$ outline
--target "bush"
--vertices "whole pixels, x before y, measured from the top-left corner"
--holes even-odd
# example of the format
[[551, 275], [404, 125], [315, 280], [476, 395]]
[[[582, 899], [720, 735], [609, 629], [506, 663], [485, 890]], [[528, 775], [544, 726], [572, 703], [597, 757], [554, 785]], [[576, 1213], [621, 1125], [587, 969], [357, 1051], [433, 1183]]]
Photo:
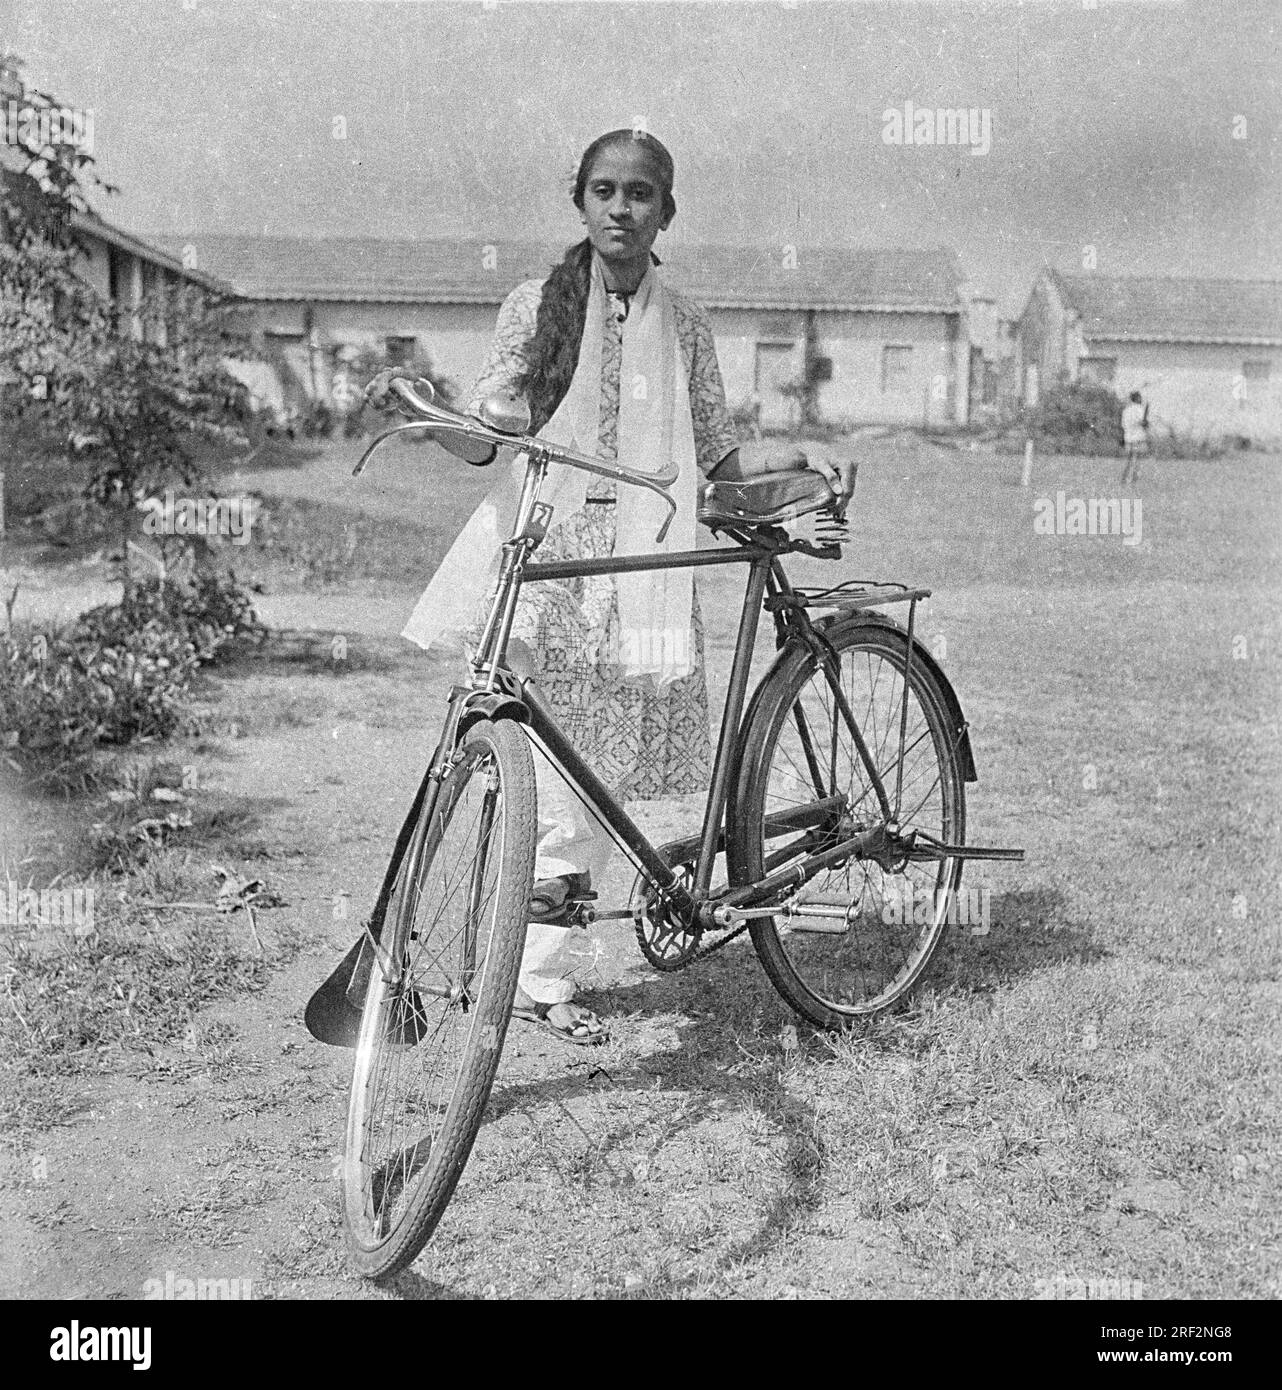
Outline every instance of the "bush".
[[1120, 422], [1123, 402], [1108, 388], [1087, 381], [1051, 387], [1045, 393], [1036, 407], [1025, 414], [1025, 428], [1041, 448], [1054, 453], [1073, 453], [1085, 455], [1116, 455], [1120, 450]]
[[[345, 384], [344, 392], [335, 395], [335, 404], [341, 420], [343, 438], [355, 439], [387, 427], [390, 422], [377, 412], [366, 407], [363, 394], [364, 389], [377, 373], [391, 365], [383, 351], [369, 346], [354, 351], [348, 350], [343, 353], [337, 367]], [[440, 401], [461, 408], [462, 402], [455, 399], [456, 394], [453, 382], [439, 373], [429, 358], [420, 353], [407, 362], [398, 364], [398, 369], [408, 376], [423, 378], [431, 382]], [[431, 439], [426, 433], [407, 436], [414, 442], [427, 443]]]
[[131, 586], [128, 601], [120, 605], [104, 605], [82, 614], [75, 627], [84, 638], [105, 644], [131, 641], [131, 634], [154, 622], [184, 637], [192, 646], [199, 664], [212, 662], [225, 644], [238, 636], [259, 640], [265, 631], [253, 608], [251, 597], [237, 582], [234, 575], [212, 570], [198, 570], [187, 576], [137, 581]]
[[177, 726], [191, 674], [199, 664], [193, 646], [184, 635], [153, 620], [116, 640], [96, 641], [72, 629], [7, 634], [0, 644], [0, 724], [10, 764], [40, 782], [60, 787], [87, 786], [93, 779], [94, 752], [99, 746], [167, 736]]
[[99, 747], [167, 737], [179, 726], [192, 674], [235, 636], [260, 636], [263, 630], [248, 598], [232, 577], [209, 572], [162, 586], [155, 580], [133, 586], [128, 604], [95, 607], [66, 629], [11, 631], [0, 641], [0, 733], [9, 765], [42, 784], [65, 789], [89, 786], [94, 779], [94, 754]]
[[1232, 447], [1241, 447], [1233, 437], [1211, 434], [1201, 436], [1190, 433], [1180, 433], [1169, 427], [1158, 427], [1150, 430], [1150, 440], [1153, 456], [1162, 459], [1211, 461], [1223, 458]]
[[339, 513], [301, 499], [272, 499], [270, 506], [259, 515], [251, 537], [251, 550], [265, 559], [276, 561], [296, 572], [304, 586], [310, 588], [340, 584], [362, 574], [368, 574], [380, 549], [381, 526], [367, 517]]

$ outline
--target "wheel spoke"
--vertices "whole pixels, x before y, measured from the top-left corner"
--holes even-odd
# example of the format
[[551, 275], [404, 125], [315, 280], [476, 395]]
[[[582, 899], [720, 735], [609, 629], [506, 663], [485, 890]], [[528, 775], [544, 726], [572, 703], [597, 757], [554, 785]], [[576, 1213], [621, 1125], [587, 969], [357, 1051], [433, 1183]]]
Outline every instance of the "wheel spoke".
[[[877, 787], [901, 786], [899, 833], [907, 837], [915, 827], [953, 844], [963, 837], [963, 798], [955, 744], [941, 712], [945, 706], [931, 673], [914, 661], [908, 689], [907, 722], [900, 750], [905, 684], [906, 644], [897, 630], [854, 626], [837, 646], [841, 669], [806, 670], [788, 677], [793, 683], [774, 701], [762, 700], [762, 719], [786, 702], [744, 760], [761, 768], [747, 777], [758, 789], [751, 811], [759, 842], [746, 861], [744, 882], [801, 860], [814, 846], [765, 840], [765, 817], [801, 805], [820, 795], [844, 794], [848, 823], [856, 830], [874, 830], [884, 822]], [[774, 982], [800, 1011], [822, 1022], [879, 1011], [904, 994], [923, 971], [942, 934], [950, 890], [956, 887], [959, 860], [882, 862], [862, 858], [816, 874], [807, 884], [802, 898], [846, 903], [843, 931], [805, 931], [805, 918], [762, 920], [754, 929], [754, 939]], [[876, 774], [865, 767], [846, 713], [853, 717]], [[822, 759], [823, 776], [816, 776], [817, 757]]]
[[536, 830], [532, 765], [525, 737], [512, 724], [483, 725], [470, 731], [464, 749], [409, 843], [422, 848], [399, 869], [382, 928], [391, 966], [374, 970], [355, 1059], [344, 1178], [346, 1226], [354, 1257], [364, 1274], [383, 1274], [407, 1264], [424, 1244], [444, 1208], [478, 1128], [500, 1054], [493, 1036], [506, 1024], [521, 946]]

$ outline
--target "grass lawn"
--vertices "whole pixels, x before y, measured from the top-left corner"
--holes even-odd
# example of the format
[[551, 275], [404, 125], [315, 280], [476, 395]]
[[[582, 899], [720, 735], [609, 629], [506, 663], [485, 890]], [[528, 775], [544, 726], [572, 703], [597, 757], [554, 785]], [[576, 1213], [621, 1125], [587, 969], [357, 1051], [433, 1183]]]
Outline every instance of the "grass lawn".
[[[523, 1267], [548, 1253], [510, 1235], [510, 1199], [535, 1188], [541, 1210], [557, 1212], [558, 1249], [596, 1241], [606, 1211], [630, 1231], [639, 1289], [689, 1294], [898, 1293], [967, 1298], [1063, 1294], [1060, 1277], [1139, 1282], [1148, 1297], [1277, 1296], [1278, 929], [1274, 906], [1279, 882], [1279, 460], [1262, 457], [1152, 467], [1132, 496], [1142, 500], [1142, 539], [1034, 534], [1036, 498], [1118, 496], [1112, 460], [1040, 459], [1032, 489], [1018, 487], [1020, 459], [876, 446], [862, 464], [845, 573], [910, 580], [935, 589], [918, 629], [942, 659], [970, 718], [981, 781], [968, 790], [971, 841], [1025, 846], [1025, 865], [970, 864], [965, 881], [993, 888], [993, 922], [987, 937], [956, 932], [913, 1010], [838, 1039], [807, 1034], [771, 994], [745, 947], [659, 986], [672, 1029], [672, 1050], [638, 1062], [654, 1043], [623, 1042], [608, 1071], [639, 1065], [657, 1091], [593, 1096], [589, 1081], [524, 1093], [522, 1161], [482, 1158], [465, 1180], [474, 1203], [466, 1224], [443, 1230], [426, 1260], [438, 1280], [465, 1279], [477, 1264]], [[740, 580], [716, 578], [704, 587], [718, 677], [725, 678]], [[597, 1122], [576, 1133], [557, 1112], [575, 1094]], [[653, 995], [625, 983], [606, 996], [625, 1010]], [[757, 1220], [737, 1229], [733, 1193], [750, 1193]], [[472, 1239], [485, 1215], [502, 1259]]]
[[[989, 934], [954, 928], [911, 1008], [840, 1037], [814, 1034], [773, 993], [745, 940], [687, 972], [659, 977], [646, 968], [626, 928], [601, 924], [589, 999], [614, 1018], [614, 1040], [589, 1054], [513, 1027], [488, 1117], [452, 1205], [427, 1251], [391, 1293], [558, 1296], [1027, 1298], [1071, 1293], [1070, 1279], [1126, 1282], [1147, 1298], [1278, 1297], [1278, 950], [1282, 459], [1254, 454], [1211, 463], [1152, 463], [1128, 496], [1142, 504], [1142, 540], [1035, 533], [1036, 499], [1117, 497], [1120, 460], [1038, 459], [1032, 488], [1019, 487], [1020, 458], [886, 441], [865, 446], [853, 509], [853, 540], [841, 565], [796, 564], [794, 579], [893, 578], [932, 588], [917, 627], [955, 685], [970, 722], [980, 782], [968, 788], [968, 839], [1026, 848], [1025, 864], [969, 864], [964, 883], [993, 891]], [[109, 1294], [166, 1268], [202, 1269], [199, 1239], [179, 1218], [191, 1191], [182, 1148], [244, 1164], [255, 1196], [233, 1268], [295, 1297], [371, 1295], [344, 1274], [331, 1160], [342, 1130], [344, 1055], [264, 1031], [292, 1018], [345, 946], [373, 891], [454, 669], [384, 640], [374, 661], [249, 662], [205, 690], [239, 726], [238, 741], [187, 750], [209, 795], [240, 798], [222, 840], [209, 808], [132, 897], [191, 896], [209, 858], [256, 866], [302, 901], [276, 981], [254, 970], [255, 1001], [214, 1008], [193, 1036], [217, 1039], [216, 1065], [177, 1051], [165, 1076], [194, 1076], [140, 1127], [136, 1110], [161, 1062], [107, 1062], [126, 1128], [33, 1139], [92, 1184], [127, 1140], [135, 1156], [112, 1174], [114, 1224], [136, 1219], [161, 1253], [113, 1284], [122, 1255], [104, 1242], [88, 1289]], [[243, 569], [262, 566], [270, 594], [349, 565], [344, 591], [356, 605], [404, 611], [488, 480], [430, 448], [402, 448], [351, 482], [352, 445], [332, 443], [298, 469], [246, 474], [243, 484], [280, 499], [274, 552], [246, 547]], [[727, 675], [742, 578], [730, 571], [700, 577], [715, 707]], [[28, 1042], [72, 976], [7, 976]], [[81, 1237], [46, 1214], [43, 1239], [73, 1269]], [[232, 968], [219, 957], [192, 974], [201, 998], [218, 999]], [[138, 1175], [167, 1169], [173, 1147], [174, 1218]], [[164, 1042], [140, 990], [128, 1026]], [[647, 811], [663, 839], [690, 807]], [[115, 959], [104, 954], [91, 983], [109, 999]], [[354, 920], [334, 925], [329, 902], [350, 893]], [[26, 1046], [17, 1020], [0, 1012], [7, 1040]]]

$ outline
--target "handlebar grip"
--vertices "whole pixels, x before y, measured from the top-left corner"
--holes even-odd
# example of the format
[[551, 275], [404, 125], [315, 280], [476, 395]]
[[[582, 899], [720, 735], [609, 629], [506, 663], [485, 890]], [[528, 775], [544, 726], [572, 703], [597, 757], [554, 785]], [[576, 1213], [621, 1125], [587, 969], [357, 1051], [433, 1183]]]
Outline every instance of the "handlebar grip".
[[430, 382], [423, 378], [416, 379], [416, 385], [420, 383], [427, 388], [428, 395], [426, 399], [418, 394], [407, 378], [395, 377], [389, 384], [389, 390], [421, 415], [428, 413], [435, 398], [435, 391]]

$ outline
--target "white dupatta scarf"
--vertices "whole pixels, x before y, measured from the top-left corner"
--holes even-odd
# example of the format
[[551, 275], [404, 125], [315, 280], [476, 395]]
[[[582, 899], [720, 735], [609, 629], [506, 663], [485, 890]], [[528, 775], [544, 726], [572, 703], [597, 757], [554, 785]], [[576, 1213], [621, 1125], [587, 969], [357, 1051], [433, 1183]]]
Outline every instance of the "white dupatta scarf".
[[[655, 493], [620, 481], [617, 485], [615, 554], [622, 555], [662, 553], [695, 548], [696, 458], [688, 379], [680, 348], [673, 299], [651, 265], [637, 290], [623, 326], [617, 463], [640, 471], [657, 474], [671, 461], [680, 470], [671, 491], [677, 509], [664, 544], [656, 546], [655, 537], [668, 511]], [[443, 641], [464, 639], [497, 578], [502, 545], [512, 534], [528, 457], [522, 452], [469, 519], [424, 591], [402, 635], [427, 650]], [[689, 568], [617, 575], [620, 644], [617, 653], [601, 648], [598, 660], [619, 665], [628, 679], [652, 679], [659, 688], [692, 672], [694, 658], [691, 628], [693, 577]], [[565, 397], [538, 437], [596, 457], [599, 447], [602, 347], [609, 306], [599, 260], [594, 253], [584, 330], [574, 377]], [[557, 463], [551, 464], [540, 498], [555, 508], [553, 523], [564, 521], [584, 507], [590, 474]]]

